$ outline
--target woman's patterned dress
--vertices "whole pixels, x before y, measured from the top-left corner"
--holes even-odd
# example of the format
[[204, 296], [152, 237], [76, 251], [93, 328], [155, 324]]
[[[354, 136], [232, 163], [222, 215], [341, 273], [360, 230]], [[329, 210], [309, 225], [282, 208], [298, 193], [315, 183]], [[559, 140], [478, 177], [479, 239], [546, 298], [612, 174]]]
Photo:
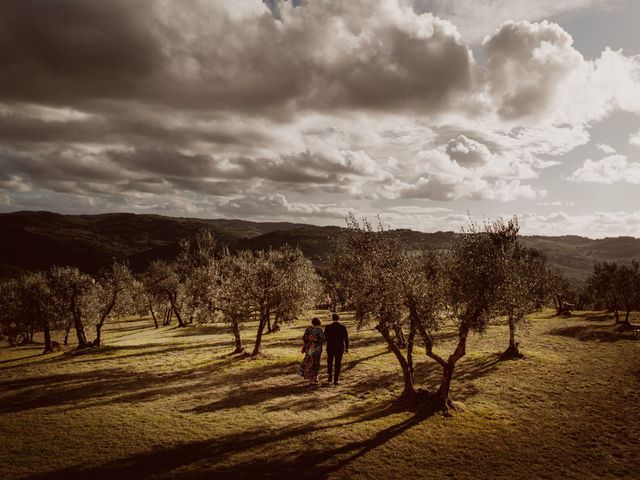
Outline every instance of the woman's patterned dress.
[[299, 368], [299, 374], [304, 378], [308, 380], [314, 380], [317, 376], [319, 371], [323, 345], [325, 342], [325, 337], [322, 328], [318, 326], [312, 326], [307, 328], [303, 336], [304, 347], [304, 351], [306, 354]]

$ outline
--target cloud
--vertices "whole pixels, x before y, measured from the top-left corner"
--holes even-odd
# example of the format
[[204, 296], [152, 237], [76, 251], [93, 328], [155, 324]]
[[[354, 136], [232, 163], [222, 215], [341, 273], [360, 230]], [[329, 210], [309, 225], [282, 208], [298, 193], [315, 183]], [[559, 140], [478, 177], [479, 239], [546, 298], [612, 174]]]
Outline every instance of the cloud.
[[612, 155], [616, 153], [616, 151], [614, 148], [607, 144], [602, 143], [598, 143], [596, 146], [598, 150], [608, 155]]
[[511, 20], [537, 21], [555, 16], [563, 13], [591, 7], [611, 8], [610, 2], [602, 0], [567, 0], [560, 2], [553, 0], [477, 0], [470, 2], [463, 0], [414, 0], [414, 6], [416, 10], [422, 12], [427, 11], [452, 21], [458, 28], [466, 41], [473, 43], [479, 42], [488, 34], [492, 32], [505, 22]]
[[640, 162], [629, 162], [626, 156], [622, 155], [611, 155], [600, 160], [594, 161], [587, 159], [580, 168], [573, 172], [569, 180], [575, 182], [584, 182], [610, 184], [618, 182], [625, 182], [633, 184], [640, 185]]
[[639, 131], [635, 133], [630, 135], [629, 140], [629, 144], [636, 147], [640, 148], [640, 129]]
[[343, 219], [349, 211], [345, 208], [341, 208], [334, 204], [320, 204], [309, 202], [289, 202], [285, 195], [279, 194], [251, 198], [243, 197], [231, 199], [218, 204], [215, 211], [224, 215], [229, 215], [235, 217], [258, 216], [266, 216], [270, 218], [277, 217], [327, 217], [337, 219]]
[[[588, 1], [549, 2], [482, 0], [477, 2], [445, 1], [378, 0], [282, 2], [203, 0], [127, 2], [123, 0], [42, 2], [0, 2], [0, 171], [0, 190], [18, 206], [34, 203], [71, 209], [74, 202], [88, 209], [124, 209], [205, 215], [221, 208], [228, 214], [266, 215], [264, 207], [276, 214], [328, 219], [334, 208], [405, 202], [475, 200], [507, 202], [543, 199], [547, 192], [532, 180], [563, 160], [569, 152], [589, 142], [592, 125], [615, 111], [640, 112], [640, 59], [607, 49], [596, 60], [584, 60], [567, 32], [551, 22], [504, 22], [510, 18], [533, 20], [595, 3]], [[466, 43], [475, 18], [489, 35], [483, 45]]]
[[481, 200], [495, 200], [503, 202], [508, 202], [522, 199], [531, 200], [537, 198], [542, 198], [546, 196], [546, 190], [536, 192], [530, 185], [523, 185], [516, 179], [510, 181], [504, 180], [489, 181], [479, 178], [474, 178], [459, 182], [450, 181], [442, 177], [434, 176], [428, 178], [420, 177], [414, 185], [405, 185], [399, 192], [401, 198], [413, 198], [437, 200], [441, 201], [462, 199]]
[[640, 57], [627, 57], [620, 51], [605, 49], [599, 58], [588, 62], [573, 46], [573, 38], [558, 25], [545, 21], [538, 23], [508, 21], [484, 41], [487, 57], [488, 92], [501, 118], [507, 121], [520, 122], [527, 124], [578, 125], [600, 120], [615, 110], [640, 112]]
[[417, 15], [411, 7], [395, 0], [309, 3], [299, 8], [282, 2], [277, 19], [260, 0], [229, 3], [221, 0], [187, 0], [180, 2], [105, 0], [96, 5], [82, 0], [63, 0], [55, 5], [31, 0], [3, 3], [0, 25], [0, 59], [4, 67], [0, 84], [0, 100], [97, 107], [106, 100], [131, 101], [143, 104], [193, 110], [212, 109], [272, 114], [286, 114], [291, 108], [340, 109], [351, 107], [377, 109], [402, 108], [435, 113], [452, 107], [459, 95], [473, 88], [474, 64], [472, 56], [453, 25], [429, 14]]
[[526, 235], [534, 234], [547, 235], [585, 235], [591, 238], [601, 238], [619, 236], [640, 236], [640, 211], [615, 211], [611, 212], [599, 211], [588, 214], [571, 214], [560, 210], [547, 215], [523, 214], [518, 217], [522, 233]]

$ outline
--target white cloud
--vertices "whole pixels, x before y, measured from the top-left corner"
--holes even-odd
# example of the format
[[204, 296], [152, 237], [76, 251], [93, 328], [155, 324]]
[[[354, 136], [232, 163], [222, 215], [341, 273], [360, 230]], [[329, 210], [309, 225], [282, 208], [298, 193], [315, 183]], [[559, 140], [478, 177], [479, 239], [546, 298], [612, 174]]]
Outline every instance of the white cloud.
[[625, 211], [609, 212], [598, 211], [591, 214], [569, 214], [563, 211], [559, 211], [546, 215], [526, 214], [518, 216], [521, 227], [521, 232], [526, 235], [534, 234], [547, 235], [581, 235], [596, 238], [612, 237], [622, 235], [640, 237], [640, 211], [624, 212]]
[[596, 146], [598, 150], [608, 155], [612, 155], [616, 153], [616, 151], [614, 148], [607, 144], [602, 143], [598, 143]]
[[639, 131], [629, 136], [629, 144], [631, 144], [633, 146], [640, 148], [640, 129]]
[[232, 199], [219, 203], [216, 207], [216, 211], [225, 215], [234, 216], [240, 218], [248, 216], [265, 216], [271, 218], [275, 218], [284, 216], [303, 217], [319, 217], [344, 218], [349, 211], [344, 208], [340, 208], [334, 204], [321, 204], [306, 202], [289, 202], [285, 195], [279, 194], [254, 198], [244, 197]]
[[484, 36], [492, 32], [506, 21], [511, 20], [520, 21], [518, 20], [536, 21], [552, 17], [567, 12], [590, 7], [600, 7], [611, 8], [611, 3], [604, 0], [566, 0], [562, 1], [552, 0], [475, 0], [471, 2], [467, 0], [414, 0], [415, 8], [419, 11], [429, 11], [450, 20], [458, 27], [466, 41], [474, 43], [481, 41]]
[[599, 58], [588, 62], [573, 46], [573, 38], [558, 25], [546, 21], [535, 23], [509, 21], [484, 41], [487, 57], [488, 92], [501, 118], [509, 122], [538, 125], [578, 125], [600, 120], [615, 110], [640, 112], [640, 57], [627, 57], [620, 51], [605, 49]]
[[571, 174], [569, 180], [575, 182], [585, 182], [609, 184], [619, 182], [626, 182], [640, 185], [640, 162], [629, 162], [626, 156], [620, 155], [612, 155], [597, 161], [593, 161], [589, 159], [585, 160], [582, 166]]

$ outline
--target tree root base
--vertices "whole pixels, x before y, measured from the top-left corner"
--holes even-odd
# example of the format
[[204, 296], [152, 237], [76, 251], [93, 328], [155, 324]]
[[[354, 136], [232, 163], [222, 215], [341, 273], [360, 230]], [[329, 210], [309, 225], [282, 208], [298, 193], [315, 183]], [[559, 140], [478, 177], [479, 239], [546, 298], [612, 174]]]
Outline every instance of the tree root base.
[[418, 389], [413, 392], [403, 394], [398, 401], [399, 405], [406, 409], [413, 410], [419, 413], [428, 416], [440, 412], [445, 416], [451, 416], [455, 413], [463, 413], [465, 409], [463, 404], [459, 402], [455, 402], [449, 398], [443, 402], [441, 398], [437, 395], [437, 392], [424, 389]]
[[502, 353], [501, 358], [503, 360], [514, 360], [524, 358], [524, 354], [521, 353], [519, 349], [519, 344], [517, 343], [514, 345], [510, 345], [508, 349], [504, 352]]

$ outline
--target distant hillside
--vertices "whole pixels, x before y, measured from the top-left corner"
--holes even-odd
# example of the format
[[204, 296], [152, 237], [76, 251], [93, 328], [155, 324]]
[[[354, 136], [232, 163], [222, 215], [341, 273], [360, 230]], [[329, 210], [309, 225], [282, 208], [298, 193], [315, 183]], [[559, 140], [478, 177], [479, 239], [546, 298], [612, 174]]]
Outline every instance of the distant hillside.
[[[115, 258], [128, 260], [134, 270], [141, 271], [154, 259], [173, 259], [177, 253], [179, 239], [192, 236], [203, 227], [212, 231], [222, 243], [234, 250], [276, 248], [285, 244], [297, 246], [318, 266], [323, 266], [333, 240], [342, 228], [334, 226], [324, 227], [284, 222], [264, 223], [239, 220], [176, 218], [157, 215], [117, 214], [91, 215], [64, 215], [47, 212], [17, 212], [0, 215], [0, 276], [12, 276], [24, 270], [46, 269], [54, 265], [74, 265], [86, 271], [93, 272], [108, 264]], [[640, 239], [629, 237], [608, 238], [597, 240], [576, 236], [530, 236], [522, 238], [526, 243], [542, 250], [547, 254], [550, 264], [573, 280], [584, 280], [591, 272], [594, 262], [603, 260], [625, 262], [640, 258]], [[456, 236], [453, 232], [422, 233], [410, 230], [397, 230], [404, 242], [412, 246], [429, 245], [435, 248], [447, 248]]]

